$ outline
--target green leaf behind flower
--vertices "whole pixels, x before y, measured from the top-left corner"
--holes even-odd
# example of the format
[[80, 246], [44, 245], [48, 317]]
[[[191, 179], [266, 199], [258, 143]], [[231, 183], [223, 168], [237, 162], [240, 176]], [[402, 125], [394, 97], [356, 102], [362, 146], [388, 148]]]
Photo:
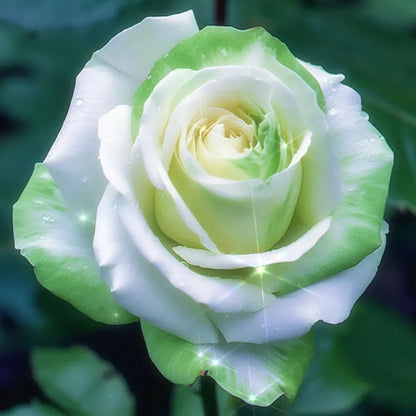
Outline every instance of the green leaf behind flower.
[[32, 366], [36, 380], [48, 398], [55, 402], [68, 413], [73, 415], [96, 416], [112, 416], [117, 415], [130, 416], [134, 414], [134, 400], [123, 378], [121, 378], [112, 366], [100, 358], [90, 350], [84, 347], [73, 347], [66, 349], [36, 349], [32, 356]]
[[65, 416], [64, 414], [53, 407], [36, 401], [34, 401], [30, 404], [26, 405], [20, 405], [12, 408], [5, 411], [0, 412], [0, 416]]
[[16, 247], [20, 249], [22, 253], [35, 267], [35, 273], [40, 283], [54, 294], [66, 300], [87, 315], [98, 321], [113, 324], [132, 322], [137, 319], [115, 302], [109, 289], [101, 279], [92, 248], [92, 235], [93, 227], [82, 214], [70, 213], [67, 209], [65, 203], [59, 190], [44, 164], [37, 164], [33, 174], [27, 186], [14, 207], [14, 226]]
[[286, 396], [290, 401], [295, 397], [312, 354], [313, 339], [311, 334], [297, 339], [266, 344], [226, 343], [196, 345], [183, 340], [156, 327], [147, 322], [142, 320], [142, 328], [150, 358], [165, 377], [177, 384], [189, 385], [193, 383], [200, 374], [206, 372], [225, 390], [235, 396], [249, 403], [261, 406], [268, 406], [281, 396]]
[[[324, 324], [320, 324], [315, 327], [316, 346], [315, 351], [303, 383], [295, 400], [288, 412], [289, 416], [338, 414], [349, 410], [356, 406], [370, 390], [370, 385], [366, 380], [354, 367], [350, 361], [348, 355], [344, 354], [337, 335], [340, 327], [334, 327]], [[353, 339], [354, 334], [350, 334]]]
[[129, 3], [133, 3], [142, 2], [142, 0], [72, 0], [69, 2], [63, 2], [52, 0], [3, 0], [0, 4], [0, 15], [2, 19], [12, 23], [15, 23], [29, 29], [52, 29], [74, 27], [80, 27], [112, 19], [116, 16], [119, 11]]
[[373, 303], [359, 303], [354, 310], [349, 320], [339, 328], [338, 334], [340, 347], [358, 373], [368, 382], [372, 389], [371, 395], [379, 402], [389, 406], [405, 407], [416, 410], [416, 397], [415, 393], [416, 379], [416, 362], [415, 358], [416, 346], [416, 331], [414, 325], [399, 315], [384, 307]]

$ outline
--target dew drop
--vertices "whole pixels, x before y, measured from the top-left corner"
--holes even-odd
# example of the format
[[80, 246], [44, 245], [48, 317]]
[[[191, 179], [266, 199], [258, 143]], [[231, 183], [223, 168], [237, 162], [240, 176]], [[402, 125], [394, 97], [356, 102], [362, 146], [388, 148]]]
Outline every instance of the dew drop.
[[336, 115], [338, 112], [338, 110], [336, 108], [332, 107], [328, 110], [328, 113], [332, 116]]
[[150, 73], [147, 77], [147, 79], [151, 79], [152, 77], [152, 76]]
[[84, 100], [82, 98], [78, 98], [76, 101], [76, 106], [82, 106], [84, 104]]
[[185, 285], [186, 284], [182, 281], [180, 281], [178, 282], [179, 286], [184, 287]]
[[375, 143], [376, 142], [376, 138], [375, 137], [371, 137], [370, 139], [369, 137], [369, 142], [371, 143]]
[[169, 55], [169, 53], [166, 53], [162, 56], [165, 58], [167, 58]]
[[53, 217], [47, 214], [45, 214], [42, 216], [43, 222], [48, 223], [53, 223], [55, 221]]
[[86, 183], [88, 180], [88, 176], [84, 176], [81, 178], [81, 182]]
[[369, 120], [369, 116], [366, 112], [362, 111], [360, 114], [361, 118], [363, 118], [365, 120]]

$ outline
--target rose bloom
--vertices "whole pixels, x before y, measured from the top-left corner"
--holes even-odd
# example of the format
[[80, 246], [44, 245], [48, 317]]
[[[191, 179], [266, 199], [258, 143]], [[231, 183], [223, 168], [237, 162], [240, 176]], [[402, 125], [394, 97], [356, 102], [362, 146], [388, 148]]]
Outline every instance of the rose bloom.
[[266, 406], [282, 394], [294, 397], [311, 354], [311, 338], [306, 334], [318, 319], [335, 325], [347, 318], [353, 305], [373, 278], [384, 249], [387, 227], [382, 221], [393, 156], [379, 132], [370, 124], [356, 92], [342, 84], [344, 76], [329, 74], [319, 67], [296, 60], [285, 45], [260, 28], [241, 31], [228, 27], [208, 27], [199, 31], [192, 12], [167, 17], [149, 18], [119, 34], [93, 56], [77, 78], [73, 99], [61, 131], [43, 163], [38, 164], [14, 211], [16, 245], [36, 268], [37, 277], [44, 286], [95, 320], [114, 324], [131, 322], [140, 317], [151, 359], [172, 382], [188, 384], [204, 369], [227, 391], [252, 403]]

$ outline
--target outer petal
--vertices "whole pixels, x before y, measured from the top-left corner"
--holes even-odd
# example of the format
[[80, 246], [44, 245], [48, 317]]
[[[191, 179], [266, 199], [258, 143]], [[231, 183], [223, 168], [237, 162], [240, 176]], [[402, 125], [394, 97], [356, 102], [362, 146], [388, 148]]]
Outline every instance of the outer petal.
[[97, 159], [99, 144], [97, 134], [97, 124], [100, 117], [118, 104], [131, 104], [134, 92], [146, 77], [156, 60], [182, 40], [196, 33], [198, 29], [192, 11], [180, 14], [164, 17], [147, 18], [138, 24], [122, 32], [114, 38], [103, 48], [95, 53], [77, 78], [75, 89], [67, 117], [55, 143], [45, 160], [47, 166], [62, 192], [69, 208], [86, 211], [91, 218], [95, 216], [95, 210], [106, 186], [106, 182], [103, 176], [100, 163]]
[[116, 324], [134, 321], [136, 317], [132, 316], [115, 301], [108, 288], [101, 280], [100, 273], [92, 248], [93, 225], [85, 212], [70, 212], [67, 207], [57, 186], [44, 164], [38, 164], [27, 186], [14, 207], [13, 218], [16, 249], [20, 249], [22, 253], [35, 267], [35, 272], [40, 283], [54, 294], [66, 300], [87, 315], [96, 320], [107, 323]]
[[387, 230], [387, 224], [381, 233], [382, 245], [353, 268], [344, 271], [330, 278], [276, 299], [274, 303], [262, 310], [255, 313], [228, 314], [212, 314], [211, 317], [218, 327], [228, 342], [242, 342], [261, 343], [297, 337], [309, 331], [312, 325], [319, 320], [334, 324], [344, 321], [348, 316], [354, 304], [364, 291], [375, 275], [385, 247], [385, 234]]
[[251, 404], [262, 406], [268, 406], [279, 397], [284, 395], [291, 401], [296, 394], [312, 354], [313, 344], [311, 333], [299, 339], [294, 339], [271, 344], [259, 345], [221, 342], [214, 345], [197, 345], [189, 343], [163, 331], [142, 320], [142, 329], [150, 357], [163, 375], [174, 383], [188, 385], [194, 382], [201, 372], [208, 369], [208, 374], [225, 390]]
[[291, 292], [294, 287], [303, 287], [338, 273], [355, 265], [381, 245], [380, 228], [382, 223], [393, 159], [393, 154], [382, 136], [361, 112], [361, 103], [359, 95], [350, 88], [340, 83], [343, 77], [329, 74], [320, 68], [308, 65], [323, 87], [329, 110], [328, 120], [330, 137], [341, 168], [342, 195], [340, 204], [331, 213], [332, 220], [330, 229], [311, 250], [295, 262], [278, 264], [268, 269], [271, 278], [267, 282], [267, 290], [280, 294]]
[[[205, 314], [202, 307], [169, 283], [164, 276], [145, 255], [138, 250], [131, 241], [123, 223], [120, 219], [119, 206], [120, 195], [109, 185], [98, 208], [94, 247], [104, 280], [109, 285], [116, 300], [135, 315], [149, 320], [159, 327], [176, 334], [181, 337], [196, 343], [207, 342], [217, 342], [218, 338], [215, 328]], [[145, 236], [141, 235], [144, 244], [151, 248], [152, 241], [146, 241]]]

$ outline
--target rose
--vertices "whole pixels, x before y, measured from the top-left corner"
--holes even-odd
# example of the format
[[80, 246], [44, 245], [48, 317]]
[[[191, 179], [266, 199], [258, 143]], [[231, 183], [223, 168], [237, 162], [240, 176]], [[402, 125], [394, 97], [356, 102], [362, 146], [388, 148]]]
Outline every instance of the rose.
[[297, 61], [282, 43], [260, 28], [245, 31], [211, 26], [199, 32], [191, 12], [163, 18], [149, 18], [116, 36], [92, 57], [78, 77], [68, 115], [56, 141], [43, 164], [39, 164], [14, 210], [16, 246], [36, 267], [37, 278], [47, 288], [93, 318], [108, 323], [130, 322], [140, 316], [150, 355], [161, 371], [174, 382], [190, 384], [202, 369], [208, 371], [227, 390], [249, 402], [267, 406], [282, 393], [293, 398], [310, 356], [310, 338], [295, 339], [306, 333], [317, 320], [333, 323], [342, 322], [375, 273], [384, 248], [386, 228], [382, 221], [393, 155], [384, 140], [362, 112], [359, 95], [341, 83], [343, 76], [327, 74], [323, 69]]

